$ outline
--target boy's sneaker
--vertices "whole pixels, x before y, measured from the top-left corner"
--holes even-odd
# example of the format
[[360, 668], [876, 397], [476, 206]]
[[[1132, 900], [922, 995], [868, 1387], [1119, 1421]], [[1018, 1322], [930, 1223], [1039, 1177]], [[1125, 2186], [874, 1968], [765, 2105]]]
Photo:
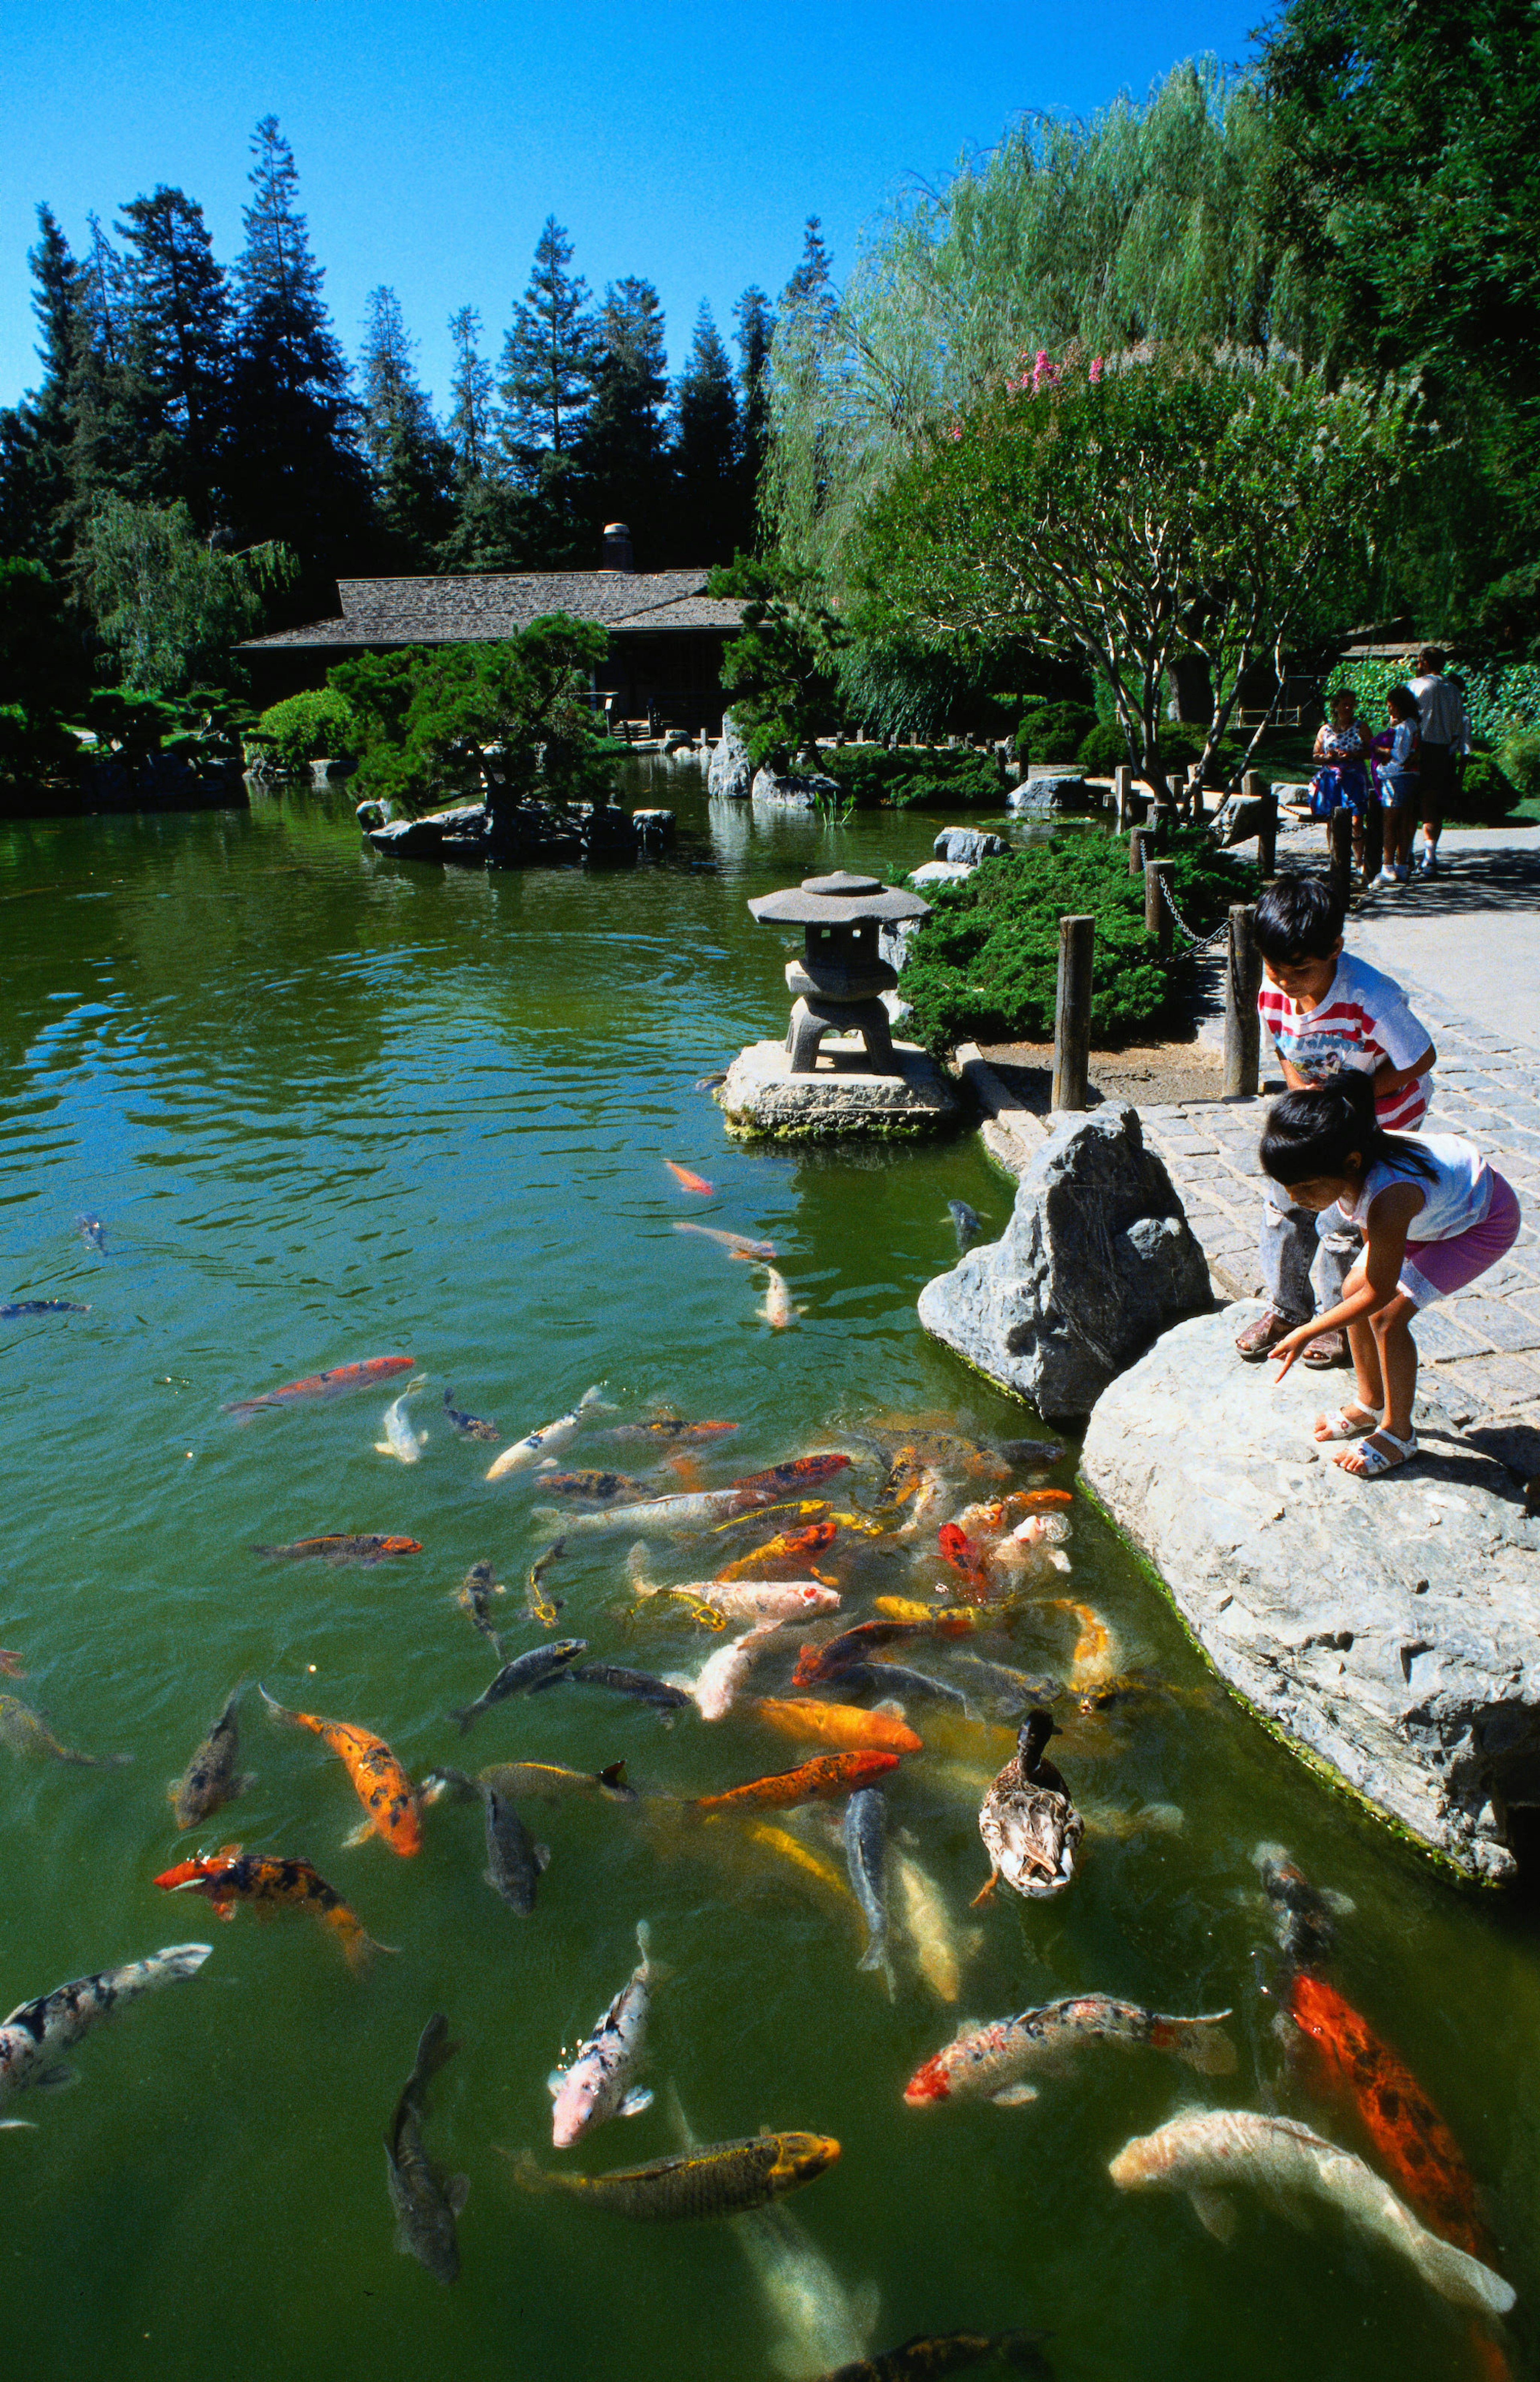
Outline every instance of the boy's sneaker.
[[1238, 1353], [1249, 1361], [1262, 1360], [1290, 1332], [1298, 1328], [1295, 1321], [1269, 1307], [1237, 1336], [1236, 1346]]
[[1431, 851], [1425, 849], [1418, 864], [1418, 873], [1433, 877], [1439, 873], [1435, 854]]
[[1366, 882], [1363, 889], [1364, 893], [1372, 892], [1395, 883], [1393, 868], [1383, 868]]
[[1394, 872], [1394, 879], [1398, 884], [1403, 884], [1410, 881], [1411, 872], [1410, 866], [1406, 864], [1397, 864]]

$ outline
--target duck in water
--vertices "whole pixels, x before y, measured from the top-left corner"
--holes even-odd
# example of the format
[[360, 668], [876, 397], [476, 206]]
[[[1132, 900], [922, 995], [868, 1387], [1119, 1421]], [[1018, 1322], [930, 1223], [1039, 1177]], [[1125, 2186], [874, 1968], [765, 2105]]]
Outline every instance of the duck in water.
[[1085, 1826], [1058, 1769], [1044, 1758], [1044, 1748], [1056, 1728], [1051, 1714], [1041, 1707], [1030, 1712], [1021, 1728], [1016, 1752], [1003, 1767], [985, 1795], [979, 1817], [979, 1832], [991, 1859], [992, 1875], [975, 1902], [991, 1897], [1001, 1879], [1022, 1896], [1040, 1896], [1058, 1892], [1070, 1882], [1075, 1856]]

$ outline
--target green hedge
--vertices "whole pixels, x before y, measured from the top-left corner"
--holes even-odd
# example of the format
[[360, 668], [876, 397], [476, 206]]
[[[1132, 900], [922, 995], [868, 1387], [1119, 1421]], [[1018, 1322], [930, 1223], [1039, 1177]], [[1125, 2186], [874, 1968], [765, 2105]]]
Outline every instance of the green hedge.
[[[1494, 774], [1499, 774], [1514, 787], [1513, 799], [1540, 796], [1540, 729], [1528, 728], [1510, 734], [1501, 745], [1494, 769]], [[1473, 759], [1468, 767], [1467, 782], [1469, 786], [1469, 769], [1476, 765]]]
[[1025, 704], [1016, 740], [1018, 757], [1025, 762], [1073, 764], [1085, 738], [1098, 725], [1094, 707], [1078, 702], [1039, 697]]
[[[1046, 1039], [1053, 1032], [1058, 954], [1058, 920], [1065, 913], [1093, 915], [1096, 923], [1092, 1021], [1098, 1042], [1114, 1045], [1175, 1015], [1193, 979], [1194, 963], [1183, 953], [1161, 963], [1143, 924], [1143, 880], [1128, 876], [1127, 846], [1123, 840], [1090, 831], [1058, 835], [1051, 844], [985, 862], [964, 882], [925, 889], [934, 913], [914, 938], [900, 986], [913, 1013], [909, 1029], [934, 1050], [965, 1040]], [[1261, 881], [1254, 865], [1217, 852], [1202, 830], [1179, 832], [1170, 841], [1177, 906], [1196, 933], [1210, 932], [1232, 902], [1255, 900]]]
[[314, 760], [351, 757], [359, 739], [352, 707], [342, 694], [330, 686], [301, 692], [274, 705], [262, 714], [250, 741], [269, 749], [279, 769], [299, 769]]
[[[1088, 776], [1107, 777], [1127, 762], [1127, 744], [1119, 726], [1099, 722], [1085, 737], [1075, 757], [1081, 773]], [[1176, 771], [1184, 774], [1202, 755], [1204, 738], [1189, 727], [1173, 725], [1161, 730], [1158, 766], [1166, 776]], [[1211, 759], [1207, 783], [1232, 783], [1243, 756], [1243, 748], [1232, 739], [1222, 739]]]
[[994, 757], [964, 748], [905, 748], [890, 751], [877, 744], [820, 749], [820, 767], [836, 780], [857, 809], [873, 809], [885, 804], [906, 809], [984, 808], [995, 813], [1004, 810], [1004, 792]]

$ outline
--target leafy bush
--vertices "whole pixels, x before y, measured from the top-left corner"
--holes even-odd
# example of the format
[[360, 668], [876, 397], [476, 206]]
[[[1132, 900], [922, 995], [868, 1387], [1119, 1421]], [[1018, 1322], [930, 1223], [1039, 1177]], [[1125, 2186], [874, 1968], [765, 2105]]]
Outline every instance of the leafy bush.
[[1521, 790], [1490, 755], [1475, 754], [1467, 760], [1459, 790], [1450, 792], [1445, 807], [1449, 817], [1480, 820], [1502, 817], [1521, 797]]
[[1475, 733], [1499, 745], [1515, 727], [1540, 728], [1540, 664], [1533, 662], [1486, 669], [1471, 669], [1459, 673], [1465, 679], [1467, 706]]
[[351, 706], [339, 689], [329, 686], [302, 692], [276, 704], [263, 713], [251, 741], [269, 748], [279, 769], [295, 770], [314, 760], [351, 755], [356, 742], [356, 729]]
[[1025, 706], [1016, 736], [1016, 754], [1025, 762], [1073, 764], [1084, 738], [1097, 726], [1096, 712], [1090, 705], [1049, 698], [1034, 698]]
[[60, 779], [78, 757], [79, 746], [50, 712], [31, 710], [20, 703], [0, 703], [0, 792], [35, 788], [46, 780]]
[[[1110, 777], [1116, 768], [1128, 763], [1127, 741], [1119, 726], [1099, 722], [1084, 739], [1075, 758], [1081, 772], [1088, 777]], [[1157, 766], [1166, 774], [1185, 773], [1202, 755], [1203, 738], [1188, 728], [1173, 726], [1162, 731]], [[1211, 757], [1206, 783], [1231, 782], [1239, 767], [1243, 750], [1234, 740], [1223, 738]]]
[[1540, 729], [1529, 728], [1511, 734], [1501, 744], [1497, 756], [1497, 764], [1501, 771], [1513, 785], [1519, 798], [1529, 799], [1540, 794]]
[[[1058, 920], [1066, 913], [1092, 915], [1096, 921], [1092, 1024], [1101, 1044], [1121, 1042], [1169, 1013], [1191, 982], [1194, 964], [1184, 951], [1161, 963], [1144, 927], [1142, 881], [1128, 875], [1127, 845], [1119, 839], [1089, 832], [1057, 837], [1050, 845], [984, 862], [967, 881], [928, 889], [933, 915], [916, 934], [901, 981], [915, 1033], [933, 1050], [965, 1039], [1046, 1038], [1053, 1031], [1058, 954]], [[1184, 917], [1198, 934], [1212, 930], [1233, 902], [1255, 899], [1261, 880], [1253, 865], [1217, 852], [1203, 831], [1188, 831], [1172, 839], [1176, 900]]]
[[904, 809], [986, 808], [999, 812], [1004, 806], [1004, 792], [994, 758], [967, 749], [903, 748], [890, 752], [876, 744], [822, 750], [822, 768], [835, 779], [858, 810], [889, 805]]

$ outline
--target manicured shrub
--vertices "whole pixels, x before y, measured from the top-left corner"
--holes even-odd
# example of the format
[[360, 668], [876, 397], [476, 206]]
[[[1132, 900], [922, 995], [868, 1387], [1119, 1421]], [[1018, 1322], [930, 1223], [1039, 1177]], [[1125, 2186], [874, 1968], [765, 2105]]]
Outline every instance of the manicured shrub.
[[1035, 698], [1025, 706], [1016, 736], [1016, 752], [1023, 762], [1073, 764], [1084, 738], [1097, 725], [1095, 709], [1089, 705], [1049, 698]]
[[1540, 728], [1529, 728], [1509, 734], [1500, 745], [1497, 758], [1497, 766], [1516, 790], [1516, 798], [1532, 798], [1540, 794]]
[[1451, 792], [1446, 802], [1447, 816], [1458, 819], [1484, 820], [1502, 817], [1521, 798], [1521, 790], [1490, 754], [1476, 753], [1467, 758], [1459, 790]]
[[1005, 801], [994, 756], [962, 748], [907, 747], [890, 751], [877, 744], [820, 749], [820, 767], [836, 780], [859, 810], [889, 805], [906, 809], [982, 808], [1001, 812]]
[[[915, 936], [902, 977], [902, 994], [912, 1010], [911, 1029], [932, 1050], [965, 1040], [1045, 1039], [1053, 1031], [1058, 952], [1058, 920], [1065, 914], [1090, 914], [1096, 921], [1092, 1017], [1095, 1035], [1103, 1044], [1121, 1042], [1174, 1013], [1191, 983], [1194, 964], [1184, 947], [1163, 963], [1144, 927], [1142, 881], [1128, 875], [1127, 847], [1121, 839], [1094, 831], [1060, 833], [1049, 844], [984, 862], [967, 881], [927, 889], [933, 914]], [[1201, 830], [1172, 838], [1177, 906], [1196, 933], [1212, 931], [1233, 902], [1254, 900], [1261, 881], [1253, 865], [1217, 851]]]
[[263, 713], [251, 741], [270, 750], [275, 767], [281, 770], [298, 770], [314, 760], [349, 757], [356, 748], [357, 731], [351, 705], [336, 688], [328, 687], [303, 691], [271, 706]]

